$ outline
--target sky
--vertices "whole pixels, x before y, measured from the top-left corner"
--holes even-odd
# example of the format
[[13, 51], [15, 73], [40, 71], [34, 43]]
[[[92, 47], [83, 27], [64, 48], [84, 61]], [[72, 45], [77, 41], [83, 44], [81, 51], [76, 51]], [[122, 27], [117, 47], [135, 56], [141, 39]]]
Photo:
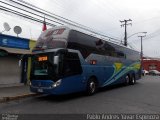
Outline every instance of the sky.
[[[145, 56], [154, 57], [160, 57], [160, 9], [159, 4], [160, 6], [160, 0], [42, 0], [44, 1], [38, 0], [23, 0], [30, 3], [38, 7], [53, 13], [81, 24], [89, 27], [99, 32], [108, 36], [113, 37], [120, 40], [124, 40], [124, 27], [121, 27], [121, 21], [131, 19], [132, 26], [130, 25], [127, 26], [128, 44], [132, 46], [136, 50], [140, 51], [141, 45], [139, 36], [144, 35], [144, 34], [139, 32], [147, 32], [146, 37], [143, 38], [143, 51]], [[12, 29], [8, 32], [4, 32], [4, 34], [17, 35], [13, 31], [14, 26], [18, 25], [22, 27], [22, 33], [18, 36], [22, 37], [34, 39], [36, 40], [42, 31], [42, 24], [25, 20], [21, 18], [5, 14], [0, 10], [0, 31], [3, 31], [3, 23], [6, 22], [10, 25]]]

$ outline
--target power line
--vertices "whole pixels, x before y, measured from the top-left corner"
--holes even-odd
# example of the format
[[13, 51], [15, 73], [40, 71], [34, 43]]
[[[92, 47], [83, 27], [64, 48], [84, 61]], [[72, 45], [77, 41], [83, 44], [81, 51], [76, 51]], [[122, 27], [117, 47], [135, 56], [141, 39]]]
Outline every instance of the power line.
[[[113, 42], [117, 42], [117, 40], [120, 41], [121, 40], [105, 35], [104, 35], [100, 33], [99, 33], [92, 29], [78, 23], [76, 23], [70, 20], [68, 21], [63, 20], [52, 15], [49, 15], [52, 14], [53, 13], [48, 14], [48, 12], [37, 7], [33, 8], [34, 5], [29, 4], [30, 3], [25, 2], [22, 0], [17, 0], [20, 2], [17, 2], [13, 0], [6, 0], [8, 1], [22, 6], [36, 12], [44, 15], [55, 19], [63, 23], [65, 23], [78, 28], [85, 30], [98, 35], [108, 38], [114, 40], [116, 40], [116, 41]], [[18, 3], [21, 2], [25, 4]], [[29, 5], [31, 5], [29, 7], [28, 4]], [[26, 4], [27, 4], [27, 5], [23, 5]], [[36, 10], [39, 9], [41, 10]], [[46, 12], [41, 12], [44, 11]], [[66, 20], [68, 20], [67, 18]], [[30, 7], [31, 6], [33, 6], [31, 7]], [[72, 22], [69, 22], [70, 21]]]
[[[33, 21], [41, 23], [43, 23], [43, 20], [38, 19], [34, 17], [30, 16], [20, 12], [18, 12], [14, 10], [1, 6], [0, 5], [0, 10], [2, 10], [6, 12], [14, 14], [24, 18], [26, 18]], [[52, 26], [56, 26], [54, 24], [47, 22], [46, 23], [46, 24]]]
[[16, 4], [31, 10], [38, 13], [42, 14], [46, 16], [48, 16], [55, 19], [65, 23], [66, 22], [55, 17], [45, 13], [39, 10], [37, 10], [34, 8], [28, 6], [15, 1], [11, 0], [6, 0], [8, 1]]
[[[15, 10], [15, 8], [20, 10], [21, 11], [26, 12], [33, 15], [38, 17], [41, 18], [43, 17], [41, 15], [37, 15], [39, 14], [43, 14], [49, 16], [47, 17], [55, 18], [55, 16], [50, 15], [41, 11], [35, 9], [26, 5], [20, 3], [12, 0], [5, 0], [19, 5], [24, 8], [27, 8], [27, 10], [25, 9], [23, 9], [19, 7], [9, 4], [5, 2], [0, 1], [2, 3], [14, 8]], [[119, 42], [117, 42], [121, 40], [105, 35], [104, 35], [95, 31], [90, 28], [81, 26], [71, 23], [67, 21], [67, 22], [63, 20], [59, 20], [59, 18], [56, 18], [57, 21], [54, 21], [50, 19], [46, 18], [47, 19], [53, 22], [63, 25], [63, 23], [67, 23], [75, 27], [79, 28], [83, 30], [85, 30], [89, 32], [96, 34], [94, 35], [99, 35], [99, 36], [111, 39], [112, 42], [120, 43]], [[22, 17], [27, 19], [32, 20], [36, 22], [43, 23], [43, 21], [30, 15], [28, 15], [24, 13], [13, 10], [13, 9], [1, 6], [1, 8], [0, 9], [11, 14], [15, 14], [14, 15]], [[51, 26], [55, 26], [56, 25], [49, 22], [46, 22], [46, 24]], [[39, 13], [37, 14], [35, 13]], [[58, 22], [59, 21], [61, 22]]]
[[[22, 11], [27, 12], [33, 15], [37, 16], [41, 18], [45, 18], [43, 16], [36, 14], [32, 12], [26, 10], [12, 5], [5, 2], [0, 1], [2, 3], [9, 6], [13, 7]], [[59, 24], [64, 25], [61, 23], [47, 18], [45, 19]]]
[[[147, 35], [144, 39], [145, 40], [151, 39], [156, 37], [160, 35], [160, 29], [159, 29], [154, 32]], [[135, 41], [137, 41], [136, 39]]]
[[[23, 0], [16, 0], [18, 1], [25, 4], [40, 10], [52, 15], [53, 15], [60, 18], [68, 21], [75, 24], [86, 27], [87, 26], [85, 26], [73, 21], [63, 17], [50, 12], [40, 8], [27, 2]], [[12, 1], [14, 0], [9, 0]], [[47, 15], [46, 13], [45, 15]]]
[[[31, 4], [28, 3], [22, 0], [18, 0], [19, 2], [17, 2], [13, 0], [6, 0], [13, 3], [15, 3], [31, 10], [35, 11], [35, 12], [45, 15], [46, 16], [53, 18], [63, 23], [65, 23], [76, 27], [80, 27], [82, 29], [88, 30], [88, 28], [86, 26], [82, 27], [83, 25], [81, 25], [79, 24], [67, 19], [64, 20], [62, 20], [63, 19], [57, 18], [57, 17], [54, 17], [58, 15], [53, 14], [53, 15], [49, 15], [53, 13], [47, 12], [48, 11], [43, 10]], [[21, 3], [24, 3], [24, 4], [21, 4]], [[63, 17], [61, 17], [62, 18], [64, 19]], [[20, 4], [19, 2], [21, 2]], [[24, 4], [26, 4], [25, 6]], [[44, 11], [43, 13], [42, 11]], [[30, 5], [28, 6], [28, 5]], [[33, 8], [33, 7], [35, 7]], [[35, 8], [37, 8], [35, 9]], [[58, 16], [58, 17], [60, 17]], [[65, 20], [67, 20], [65, 21]], [[31, 7], [30, 7], [31, 6]], [[39, 10], [38, 10], [39, 9]], [[42, 11], [41, 10], [42, 10]], [[49, 14], [48, 13], [49, 13]], [[54, 16], [53, 15], [54, 15]], [[70, 22], [69, 22], [70, 21]], [[91, 31], [91, 30], [90, 31]]]

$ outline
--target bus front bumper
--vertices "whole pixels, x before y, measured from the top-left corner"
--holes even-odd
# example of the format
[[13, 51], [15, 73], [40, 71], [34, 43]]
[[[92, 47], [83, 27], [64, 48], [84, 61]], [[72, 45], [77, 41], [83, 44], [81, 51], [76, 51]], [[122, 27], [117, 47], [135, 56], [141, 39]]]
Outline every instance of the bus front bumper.
[[56, 95], [61, 94], [63, 94], [63, 91], [61, 85], [60, 87], [61, 83], [61, 80], [59, 80], [55, 82], [54, 82], [50, 80], [44, 80], [46, 81], [38, 80], [34, 80], [36, 81], [32, 81], [30, 85], [30, 91], [35, 93], [50, 94], [58, 94]]

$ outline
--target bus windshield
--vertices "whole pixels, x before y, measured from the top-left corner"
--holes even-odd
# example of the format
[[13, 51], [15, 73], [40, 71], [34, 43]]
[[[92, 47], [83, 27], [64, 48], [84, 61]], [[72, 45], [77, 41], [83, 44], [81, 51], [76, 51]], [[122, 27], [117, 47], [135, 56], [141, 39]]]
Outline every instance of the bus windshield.
[[48, 69], [49, 66], [47, 62], [35, 62], [35, 66], [34, 75], [38, 76], [37, 75], [39, 76], [48, 75], [48, 71], [49, 67]]
[[43, 80], [41, 79], [46, 80], [50, 79], [53, 80], [57, 80], [58, 74], [56, 71], [56, 67], [58, 66], [54, 66], [53, 63], [53, 54], [51, 54], [47, 53], [49, 54], [44, 54], [34, 55], [32, 58], [32, 66], [31, 75], [31, 79], [38, 80]]
[[65, 29], [59, 29], [57, 30], [49, 30], [42, 33], [38, 39], [37, 42], [35, 49], [47, 49], [62, 48], [66, 48], [67, 46], [67, 42], [66, 38], [62, 38], [64, 37], [59, 35], [62, 34], [64, 30]]

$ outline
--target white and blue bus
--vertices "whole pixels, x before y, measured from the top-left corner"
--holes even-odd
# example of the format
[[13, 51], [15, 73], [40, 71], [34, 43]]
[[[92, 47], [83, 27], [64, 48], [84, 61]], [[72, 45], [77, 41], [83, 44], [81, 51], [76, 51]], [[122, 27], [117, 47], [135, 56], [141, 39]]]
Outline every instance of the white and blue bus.
[[66, 94], [78, 92], [82, 91], [86, 91], [87, 94], [91, 95], [95, 93], [97, 89], [103, 87], [122, 83], [134, 85], [136, 81], [141, 78], [140, 56], [139, 52], [117, 44], [92, 36], [71, 28], [64, 26], [60, 26], [62, 27], [57, 27], [51, 28], [43, 32], [40, 36], [37, 41], [36, 46], [33, 51], [32, 57], [31, 76], [30, 75], [31, 84], [30, 88], [32, 92], [38, 93], [51, 94]]

